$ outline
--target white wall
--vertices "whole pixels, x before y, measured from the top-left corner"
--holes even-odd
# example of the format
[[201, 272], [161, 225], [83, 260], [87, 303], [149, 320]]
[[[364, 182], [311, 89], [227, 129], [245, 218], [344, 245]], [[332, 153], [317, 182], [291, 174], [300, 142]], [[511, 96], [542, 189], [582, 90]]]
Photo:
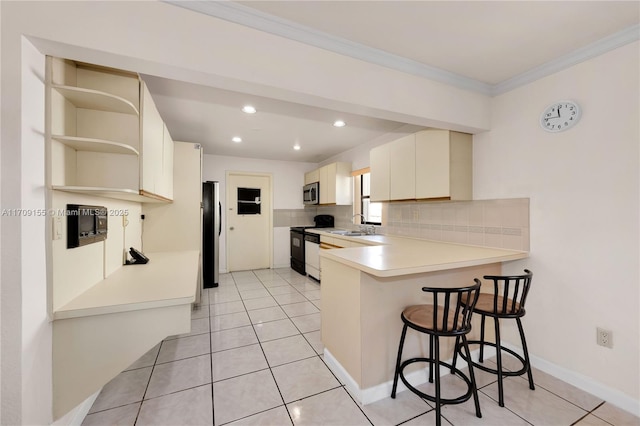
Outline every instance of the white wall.
[[[524, 324], [531, 353], [549, 362], [603, 384], [629, 403], [625, 408], [638, 410], [639, 388], [639, 249], [638, 245], [639, 145], [639, 43], [636, 42], [495, 98], [492, 102], [492, 131], [474, 136], [474, 199], [530, 197], [531, 258], [506, 266], [506, 272], [516, 273], [527, 267], [535, 272]], [[538, 125], [539, 114], [548, 104], [561, 99], [574, 99], [583, 109], [582, 119], [575, 128], [555, 135], [544, 131]], [[595, 345], [596, 326], [613, 330], [613, 350]], [[515, 344], [518, 340], [512, 328], [507, 336]]]
[[[51, 404], [45, 400], [52, 383], [51, 372], [51, 325], [48, 320], [47, 275], [46, 268], [33, 268], [34, 264], [43, 264], [46, 260], [45, 246], [42, 239], [47, 235], [47, 216], [24, 216], [19, 220], [21, 231], [21, 259], [32, 259], [33, 263], [21, 261], [22, 292], [21, 297], [22, 305], [21, 310], [30, 314], [23, 317], [21, 341], [22, 369], [29, 373], [22, 376], [22, 424], [33, 424], [50, 414]], [[44, 58], [27, 40], [22, 39], [22, 117], [21, 124], [23, 145], [21, 154], [22, 170], [22, 193], [21, 208], [31, 211], [46, 211], [45, 194], [45, 171], [43, 167], [31, 167], [33, 163], [43, 165], [45, 161], [44, 138], [44, 103], [45, 63]]]
[[[257, 172], [272, 175], [273, 199], [273, 209], [303, 209], [301, 189], [304, 181], [304, 173], [316, 168], [318, 164], [310, 163], [265, 160], [213, 155], [204, 154], [203, 163], [203, 181], [220, 181], [220, 198], [223, 204], [223, 212], [225, 211], [226, 189], [226, 171]], [[289, 227], [275, 227], [273, 237], [273, 267], [289, 266]], [[222, 232], [220, 242], [220, 266], [221, 272], [226, 272], [226, 243], [225, 232]], [[222, 226], [225, 230], [224, 214]]]

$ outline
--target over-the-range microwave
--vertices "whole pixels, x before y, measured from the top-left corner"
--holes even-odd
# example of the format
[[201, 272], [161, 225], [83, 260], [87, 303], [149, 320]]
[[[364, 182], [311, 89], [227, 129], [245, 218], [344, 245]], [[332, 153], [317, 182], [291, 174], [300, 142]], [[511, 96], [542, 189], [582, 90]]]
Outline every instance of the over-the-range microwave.
[[319, 182], [315, 182], [303, 186], [303, 201], [304, 205], [313, 205], [319, 203]]

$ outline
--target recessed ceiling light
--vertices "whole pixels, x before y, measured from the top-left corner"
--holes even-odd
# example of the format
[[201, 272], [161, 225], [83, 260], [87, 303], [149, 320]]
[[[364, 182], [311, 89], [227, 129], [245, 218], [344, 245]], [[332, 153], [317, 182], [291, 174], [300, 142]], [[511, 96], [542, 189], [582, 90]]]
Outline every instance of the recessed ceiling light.
[[244, 107], [243, 105], [242, 111], [248, 114], [253, 114], [257, 112], [256, 108], [250, 105], [245, 105]]
[[338, 127], [344, 127], [346, 124], [347, 123], [342, 120], [336, 120], [333, 124], [333, 126]]
[[235, 137], [233, 137], [232, 140], [233, 142], [238, 143], [242, 142], [242, 138], [237, 136]]
[[293, 150], [300, 150], [301, 148], [299, 144], [295, 144], [293, 148], [295, 149]]

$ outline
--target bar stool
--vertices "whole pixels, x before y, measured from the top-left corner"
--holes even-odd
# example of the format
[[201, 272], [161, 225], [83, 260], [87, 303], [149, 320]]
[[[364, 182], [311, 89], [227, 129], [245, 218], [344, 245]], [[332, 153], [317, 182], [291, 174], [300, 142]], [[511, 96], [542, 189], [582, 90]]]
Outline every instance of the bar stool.
[[[448, 404], [458, 404], [467, 401], [473, 394], [477, 417], [482, 418], [481, 414], [473, 369], [469, 365], [469, 377], [453, 366], [440, 360], [439, 337], [457, 337], [456, 343], [460, 337], [468, 356], [470, 356], [466, 335], [471, 329], [471, 317], [476, 301], [479, 297], [480, 281], [475, 278], [475, 284], [471, 286], [462, 288], [437, 288], [423, 287], [422, 290], [432, 296], [432, 304], [426, 305], [415, 305], [405, 308], [401, 314], [401, 318], [404, 324], [400, 340], [391, 397], [395, 399], [398, 377], [413, 393], [436, 404], [436, 425], [441, 426], [441, 405]], [[407, 366], [417, 362], [429, 362], [429, 382], [433, 383], [433, 367], [435, 364], [435, 396], [425, 394], [410, 384], [404, 376], [403, 371]], [[406, 334], [408, 328], [428, 334], [430, 338], [429, 358], [420, 357], [412, 358], [401, 362], [403, 347]], [[440, 365], [447, 367], [465, 381], [468, 388], [465, 394], [456, 398], [441, 398]]]
[[[504, 408], [503, 376], [520, 376], [526, 372], [528, 374], [529, 386], [531, 390], [535, 390], [531, 369], [529, 356], [521, 319], [525, 314], [525, 304], [532, 280], [532, 272], [526, 269], [523, 275], [501, 276], [486, 275], [482, 278], [493, 281], [493, 293], [481, 293], [476, 304], [468, 303], [474, 312], [481, 315], [481, 335], [480, 340], [469, 340], [468, 345], [480, 345], [479, 352], [479, 362], [469, 362], [470, 358], [461, 351], [463, 345], [468, 355], [468, 349], [466, 344], [460, 345], [459, 339], [456, 339], [456, 347], [452, 365], [455, 366], [458, 353], [470, 365], [487, 372], [498, 375], [499, 405]], [[524, 357], [501, 345], [500, 332], [500, 319], [515, 319], [516, 320], [522, 344]], [[520, 361], [522, 368], [516, 371], [504, 371], [502, 363], [502, 351], [509, 353]], [[490, 368], [482, 364], [485, 345], [496, 348], [497, 369]], [[484, 330], [486, 316], [494, 317], [496, 343], [485, 341]], [[472, 301], [474, 299], [464, 299]]]

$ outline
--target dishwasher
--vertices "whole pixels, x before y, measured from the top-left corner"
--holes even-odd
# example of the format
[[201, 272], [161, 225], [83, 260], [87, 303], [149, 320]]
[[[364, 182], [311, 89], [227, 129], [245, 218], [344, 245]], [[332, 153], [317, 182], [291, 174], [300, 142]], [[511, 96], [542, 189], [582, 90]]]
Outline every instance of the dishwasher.
[[304, 236], [305, 244], [305, 268], [307, 275], [319, 281], [320, 281], [320, 260], [319, 256], [320, 250], [320, 235], [318, 234], [305, 232]]

